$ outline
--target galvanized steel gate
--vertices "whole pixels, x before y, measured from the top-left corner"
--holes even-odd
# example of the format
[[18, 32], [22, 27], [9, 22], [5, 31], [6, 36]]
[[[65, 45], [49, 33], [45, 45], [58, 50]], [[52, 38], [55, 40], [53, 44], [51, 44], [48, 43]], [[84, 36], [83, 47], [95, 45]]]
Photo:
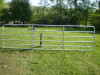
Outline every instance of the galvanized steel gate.
[[[3, 24], [2, 31], [2, 44], [3, 48], [7, 48], [20, 49], [32, 49], [37, 50], [35, 49], [40, 50], [68, 50], [72, 51], [70, 50], [77, 51], [75, 50], [82, 51], [90, 51], [94, 50], [95, 46], [95, 27], [93, 26], [76, 25], [49, 25], [33, 24], [5, 24], [4, 26]], [[40, 38], [40, 33], [43, 33], [42, 38], [43, 38], [42, 40], [38, 39]], [[40, 41], [44, 43], [40, 46], [42, 47], [40, 47], [39, 41], [40, 43]], [[76, 30], [73, 30], [74, 29]]]

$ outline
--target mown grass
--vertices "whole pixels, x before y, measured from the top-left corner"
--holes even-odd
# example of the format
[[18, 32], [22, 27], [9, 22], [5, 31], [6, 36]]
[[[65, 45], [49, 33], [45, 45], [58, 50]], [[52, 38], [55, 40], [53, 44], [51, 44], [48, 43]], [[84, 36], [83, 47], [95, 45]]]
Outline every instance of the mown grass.
[[[100, 38], [100, 32], [96, 33], [96, 42], [95, 40], [96, 46], [94, 51], [82, 51], [84, 52], [78, 51], [56, 51], [48, 50], [50, 51], [42, 50], [33, 50], [15, 49], [2, 49], [2, 36], [0, 36], [0, 75], [99, 75], [100, 73]], [[18, 34], [22, 35], [26, 34], [30, 35], [32, 33], [30, 32], [8, 32], [8, 31], [4, 33], [7, 34]], [[87, 40], [91, 41], [93, 39], [86, 39], [80, 38], [82, 39], [76, 38], [65, 38], [64, 40], [68, 41], [73, 40], [73, 41], [78, 40], [85, 41], [83, 40], [87, 41]], [[12, 37], [8, 36], [4, 38], [7, 39], [23, 39], [27, 39], [27, 40], [32, 38], [33, 37]], [[59, 33], [42, 32], [43, 34], [44, 35], [55, 35], [59, 36], [63, 34], [59, 32]], [[62, 38], [60, 37], [56, 38], [46, 37], [44, 38], [43, 36], [43, 40], [62, 40]], [[62, 43], [47, 42], [43, 42], [43, 45], [53, 45], [51, 44], [58, 45], [62, 45]], [[80, 33], [65, 33], [66, 36], [71, 35], [75, 36], [77, 35], [84, 36], [84, 34]], [[13, 41], [15, 42], [7, 41], [9, 42], [5, 41], [7, 43], [15, 43], [20, 44], [20, 43], [24, 44], [26, 43], [31, 44], [31, 42], [21, 42]], [[62, 28], [58, 28], [59, 27], [55, 28], [45, 28], [45, 30], [62, 30]], [[87, 44], [81, 43], [81, 44], [79, 43], [78, 45], [91, 45], [94, 43], [85, 43]], [[62, 47], [49, 47], [51, 49], [62, 49]], [[39, 35], [41, 32], [34, 32], [34, 35]], [[35, 37], [32, 39], [37, 40], [41, 39], [38, 37]], [[44, 28], [37, 27], [36, 29], [38, 30], [42, 29], [43, 30]], [[91, 36], [92, 34], [85, 33], [86, 36]], [[39, 48], [48, 49], [48, 47], [38, 47]], [[24, 48], [26, 47], [28, 48], [32, 46], [21, 46], [22, 47]], [[2, 35], [2, 29], [0, 26], [0, 32]], [[34, 42], [34, 44], [38, 44], [39, 46], [39, 42]], [[31, 29], [26, 27], [26, 30], [30, 30]], [[65, 45], [69, 45], [69, 43], [64, 43]], [[25, 28], [20, 28], [22, 30], [22, 29], [24, 30]], [[6, 29], [11, 29], [10, 27]], [[6, 66], [5, 68], [3, 67], [4, 65]], [[75, 48], [78, 49], [82, 49], [80, 48]], [[20, 47], [20, 46], [16, 46], [16, 47]], [[19, 28], [16, 27], [18, 30]], [[75, 43], [74, 43], [75, 45], [77, 44]], [[88, 48], [83, 48], [86, 49]], [[71, 44], [73, 44], [72, 42]], [[65, 49], [67, 49], [66, 47]], [[70, 47], [69, 49], [71, 49]], [[34, 46], [33, 47], [34, 49]]]
[[[62, 47], [63, 41], [62, 43], [63, 37], [58, 37], [59, 36], [63, 36], [63, 32], [50, 32], [53, 31], [61, 31], [62, 29], [62, 27], [54, 27], [56, 28], [50, 27], [35, 27], [36, 30], [32, 32], [33, 31], [4, 31], [4, 34], [17, 35], [32, 35], [33, 33], [33, 37], [31, 36], [4, 36], [4, 39], [14, 39], [21, 40], [19, 39], [24, 40], [31, 40], [29, 41], [12, 41], [6, 40], [4, 41], [5, 45], [7, 42], [7, 45], [4, 46], [6, 47], [10, 47], [25, 48], [32, 48], [31, 44], [33, 43], [33, 48], [44, 49], [42, 50], [47, 49], [62, 49]], [[65, 51], [67, 49], [79, 49], [86, 50], [86, 49], [90, 50], [88, 49], [92, 50], [92, 48], [88, 47], [87, 48], [81, 47], [76, 47], [78, 45], [85, 46], [93, 46], [93, 42], [91, 43], [86, 43], [82, 42], [84, 43], [80, 43], [72, 42], [74, 43], [70, 42], [64, 42], [64, 45], [76, 45], [75, 47], [69, 47], [68, 46], [66, 47], [64, 46]], [[64, 37], [64, 41], [93, 41], [93, 38], [80, 38], [68, 37]], [[64, 36], [93, 36], [93, 34], [85, 33], [79, 33], [75, 32], [77, 33], [73, 32], [75, 33], [71, 32], [64, 32]], [[24, 27], [25, 28], [20, 27], [22, 28], [14, 27], [7, 27], [4, 29], [11, 30], [31, 30], [30, 26], [29, 29], [27, 26], [26, 28]], [[39, 47], [40, 43], [40, 33], [42, 33], [43, 37], [42, 39], [47, 41], [43, 41], [43, 45], [48, 45], [46, 46]], [[18, 45], [13, 45], [16, 44], [30, 44], [28, 45], [22, 45], [24, 46]], [[75, 31], [79, 30], [75, 28], [73, 29], [70, 29], [71, 30], [74, 30], [75, 29]], [[40, 30], [45, 30], [43, 29], [47, 30], [49, 31], [37, 31]], [[59, 45], [57, 46], [47, 46], [49, 45]], [[69, 29], [69, 28], [65, 28], [65, 30], [70, 30]], [[54, 40], [50, 42], [50, 41], [48, 42], [47, 40]], [[51, 37], [46, 37], [48, 36], [53, 36]], [[59, 41], [57, 42], [52, 42], [54, 41]], [[8, 45], [8, 42], [10, 44], [12, 45]], [[32, 39], [33, 41], [33, 42], [31, 41]], [[56, 35], [57, 37], [55, 37]]]

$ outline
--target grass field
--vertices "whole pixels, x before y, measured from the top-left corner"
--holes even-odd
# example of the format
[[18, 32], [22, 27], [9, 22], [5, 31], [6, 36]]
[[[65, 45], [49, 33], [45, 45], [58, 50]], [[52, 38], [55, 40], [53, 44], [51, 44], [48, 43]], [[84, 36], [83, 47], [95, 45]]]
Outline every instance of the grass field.
[[[2, 49], [2, 28], [0, 27], [0, 63], [0, 75], [100, 75], [100, 32], [96, 32], [96, 38], [95, 45], [96, 43], [95, 50], [93, 51], [56, 51], [48, 50], [50, 51], [42, 50], [36, 50], [14, 49]], [[29, 41], [9, 41], [5, 41], [5, 43], [9, 43], [14, 44], [8, 46], [11, 47], [15, 47], [30, 48], [32, 47], [31, 45], [27, 46], [14, 45], [15, 44], [30, 44], [33, 42]], [[44, 49], [62, 49], [62, 46], [60, 47], [47, 47], [49, 46], [38, 47], [39, 45], [39, 41], [34, 41], [35, 47], [34, 45], [33, 48]], [[53, 35], [62, 36], [63, 34], [60, 32], [33, 32], [34, 35], [40, 35], [38, 34], [43, 33], [43, 35]], [[94, 39], [92, 38], [64, 38], [65, 41], [77, 41], [75, 40], [82, 41], [91, 41]], [[9, 31], [5, 31], [5, 34], [8, 34], [27, 35], [25, 34], [29, 35], [33, 33], [31, 32], [24, 31], [18, 32], [20, 31], [13, 32]], [[75, 36], [91, 36], [94, 34], [84, 33], [64, 33], [64, 35], [70, 36], [72, 35]], [[24, 38], [20, 36], [21, 37], [17, 36], [14, 37], [10, 36], [5, 36], [5, 39], [15, 39], [30, 40], [33, 38], [29, 36], [27, 37], [24, 36]], [[43, 37], [43, 40], [55, 40], [62, 41], [62, 37]], [[32, 29], [30, 27], [26, 28], [16, 27], [5, 27], [10, 30], [14, 30], [18, 29], [19, 30], [28, 30]], [[43, 45], [62, 45], [62, 43], [63, 42], [43, 42]], [[93, 48], [75, 47], [64, 47], [64, 49], [84, 49], [86, 50], [91, 49]], [[55, 27], [57, 28], [45, 28], [45, 30], [55, 30], [59, 31], [63, 29], [61, 28]], [[89, 45], [90, 46], [94, 44], [92, 43], [77, 43], [77, 45], [81, 45], [85, 46]], [[63, 43], [66, 45], [76, 45], [76, 43]], [[38, 40], [40, 39], [39, 36], [38, 37], [34, 36], [33, 39], [34, 40]], [[44, 30], [44, 28], [43, 28], [38, 27], [35, 29]], [[6, 48], [8, 45], [5, 45]], [[66, 30], [68, 30], [67, 28]]]

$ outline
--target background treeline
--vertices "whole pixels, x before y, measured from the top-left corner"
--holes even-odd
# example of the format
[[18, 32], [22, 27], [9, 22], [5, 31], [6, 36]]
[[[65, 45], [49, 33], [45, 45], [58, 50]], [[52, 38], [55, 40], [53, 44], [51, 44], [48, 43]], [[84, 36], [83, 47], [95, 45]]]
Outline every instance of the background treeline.
[[100, 30], [100, 0], [96, 0], [95, 2], [91, 2], [90, 0], [40, 0], [39, 6], [34, 6], [30, 5], [30, 4], [29, 0], [12, 0], [11, 2], [7, 3], [4, 2], [4, 0], [0, 0], [0, 23], [2, 24], [11, 22], [16, 23], [21, 23], [42, 24], [50, 24], [63, 25], [67, 24], [65, 25], [92, 25], [96, 26], [96, 29]]

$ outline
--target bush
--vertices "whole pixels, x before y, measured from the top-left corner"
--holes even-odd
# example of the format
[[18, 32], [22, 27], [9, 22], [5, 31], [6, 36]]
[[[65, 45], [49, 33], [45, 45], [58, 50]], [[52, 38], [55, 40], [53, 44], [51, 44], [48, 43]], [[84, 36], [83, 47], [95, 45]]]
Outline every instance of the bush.
[[96, 27], [96, 30], [100, 30], [100, 14], [98, 12], [97, 14], [93, 14], [91, 17], [90, 22], [90, 24]]

